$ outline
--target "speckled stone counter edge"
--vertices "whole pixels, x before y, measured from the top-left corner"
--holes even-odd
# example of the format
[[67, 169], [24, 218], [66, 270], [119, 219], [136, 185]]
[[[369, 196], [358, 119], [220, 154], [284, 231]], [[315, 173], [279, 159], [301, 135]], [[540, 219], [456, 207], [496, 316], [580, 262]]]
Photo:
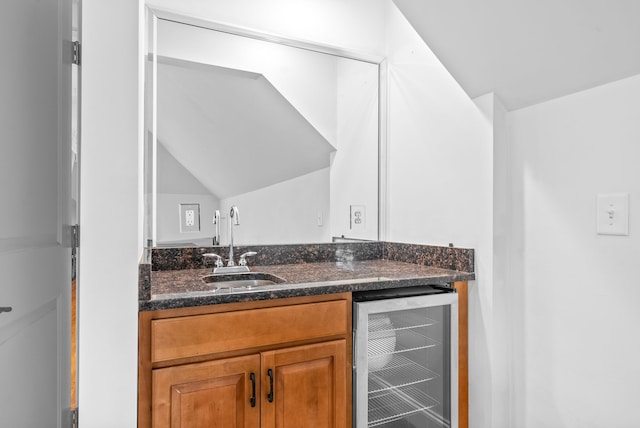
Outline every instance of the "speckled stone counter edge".
[[[258, 255], [247, 259], [249, 266], [256, 266], [307, 263], [350, 260], [356, 261], [385, 259], [470, 273], [474, 273], [474, 249], [374, 241], [369, 242], [348, 242], [312, 244], [239, 246], [234, 249], [237, 256], [247, 251], [256, 251]], [[151, 249], [151, 265], [142, 263], [139, 266], [139, 301], [151, 300], [151, 271], [193, 269], [211, 266], [212, 261], [204, 257], [204, 253], [215, 253], [224, 258], [228, 258], [228, 247], [220, 246], [219, 247], [175, 248]]]
[[[164, 295], [161, 300], [144, 300], [139, 302], [139, 311], [173, 309], [214, 304], [231, 303], [306, 296], [317, 294], [329, 294], [347, 292], [352, 292], [424, 285], [425, 281], [421, 278], [405, 279], [397, 279], [385, 278], [374, 280], [362, 280], [336, 281], [332, 283], [302, 284], [296, 287], [278, 290], [251, 292], [230, 293], [225, 295], [210, 295], [194, 294]], [[428, 282], [432, 284], [445, 284], [457, 281], [466, 281], [474, 278], [473, 273], [460, 273], [458, 274], [431, 278]]]
[[140, 263], [138, 266], [138, 275], [139, 297], [139, 301], [148, 300], [151, 298], [151, 264]]

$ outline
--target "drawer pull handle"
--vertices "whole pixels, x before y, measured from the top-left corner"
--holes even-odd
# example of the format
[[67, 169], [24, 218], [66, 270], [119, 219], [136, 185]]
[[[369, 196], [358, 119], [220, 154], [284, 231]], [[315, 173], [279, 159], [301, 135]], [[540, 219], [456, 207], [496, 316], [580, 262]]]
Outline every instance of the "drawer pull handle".
[[6, 312], [10, 312], [12, 311], [12, 307], [0, 307], [0, 313]]
[[252, 385], [252, 394], [250, 398], [250, 402], [252, 408], [256, 406], [256, 377], [254, 373], [250, 373], [250, 378]]
[[273, 402], [274, 395], [273, 382], [273, 373], [272, 369], [268, 369], [267, 373], [269, 377], [269, 392], [267, 395], [267, 399], [269, 403]]

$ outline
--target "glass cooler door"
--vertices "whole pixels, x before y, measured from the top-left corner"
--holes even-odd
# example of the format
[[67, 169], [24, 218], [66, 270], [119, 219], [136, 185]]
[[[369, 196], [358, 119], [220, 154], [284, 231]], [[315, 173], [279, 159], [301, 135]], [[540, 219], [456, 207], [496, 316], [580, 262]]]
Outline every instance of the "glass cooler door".
[[358, 428], [375, 427], [457, 428], [457, 372], [458, 368], [457, 341], [457, 293], [444, 293], [429, 295], [359, 302], [354, 303], [354, 419]]

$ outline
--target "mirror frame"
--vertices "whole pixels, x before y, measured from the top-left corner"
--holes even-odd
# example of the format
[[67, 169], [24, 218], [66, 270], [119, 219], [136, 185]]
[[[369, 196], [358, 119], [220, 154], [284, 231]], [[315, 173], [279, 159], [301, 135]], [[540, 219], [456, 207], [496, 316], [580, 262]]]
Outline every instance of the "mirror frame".
[[[379, 54], [364, 53], [338, 47], [306, 41], [209, 20], [147, 5], [145, 16], [145, 39], [143, 55], [144, 85], [143, 189], [144, 197], [143, 241], [146, 250], [144, 258], [150, 262], [151, 249], [156, 245], [155, 219], [156, 205], [156, 154], [157, 116], [156, 112], [157, 82], [157, 63], [155, 56], [157, 41], [157, 21], [161, 19], [254, 39], [370, 63], [378, 67], [378, 218], [378, 241], [387, 241], [389, 208], [388, 203], [388, 94], [387, 90], [388, 68], [386, 57]], [[148, 56], [152, 56], [152, 61], [148, 61]]]

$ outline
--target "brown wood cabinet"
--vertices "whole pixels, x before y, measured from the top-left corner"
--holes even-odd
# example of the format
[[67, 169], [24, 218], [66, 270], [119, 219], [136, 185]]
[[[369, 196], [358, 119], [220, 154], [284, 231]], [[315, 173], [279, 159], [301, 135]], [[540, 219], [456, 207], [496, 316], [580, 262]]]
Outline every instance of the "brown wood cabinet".
[[268, 389], [266, 404], [263, 396], [262, 417], [262, 427], [271, 428], [326, 427], [345, 428], [347, 423], [346, 412], [347, 395], [346, 373], [344, 369], [346, 362], [346, 340], [338, 340], [328, 342], [261, 353], [263, 382], [263, 390]]
[[457, 290], [458, 296], [458, 315], [459, 321], [458, 336], [458, 357], [459, 361], [458, 368], [458, 380], [459, 384], [458, 393], [459, 420], [458, 424], [459, 428], [468, 428], [469, 424], [468, 401], [468, 281], [454, 282], [453, 287]]
[[[351, 293], [326, 295], [142, 312], [139, 316], [139, 428], [261, 427], [296, 428], [307, 426], [345, 428], [352, 427], [352, 354]], [[467, 310], [468, 282], [455, 282], [459, 296], [459, 428], [468, 427], [468, 367]], [[251, 403], [255, 384], [255, 406]], [[271, 390], [274, 398], [268, 400]]]
[[139, 320], [140, 336], [139, 427], [165, 428], [234, 427], [294, 428], [304, 426], [346, 428], [351, 426], [351, 297], [349, 293], [332, 295], [273, 300], [159, 311], [141, 312]]
[[184, 365], [153, 370], [152, 379], [152, 424], [154, 428], [213, 427], [217, 428], [236, 427], [259, 427], [260, 409], [255, 395], [259, 389], [259, 381], [256, 374], [260, 373], [260, 358], [257, 354], [252, 356], [232, 358]]

